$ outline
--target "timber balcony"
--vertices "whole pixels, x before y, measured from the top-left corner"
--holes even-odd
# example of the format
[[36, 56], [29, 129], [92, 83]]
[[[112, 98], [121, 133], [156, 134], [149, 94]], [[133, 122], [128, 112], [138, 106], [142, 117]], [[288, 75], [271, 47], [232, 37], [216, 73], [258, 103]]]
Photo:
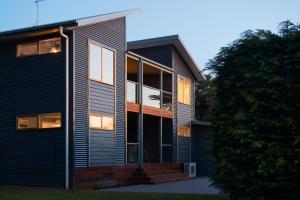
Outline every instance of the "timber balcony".
[[138, 103], [138, 100], [139, 84], [134, 82], [128, 81], [127, 84], [127, 111], [131, 112], [135, 112], [137, 113], [142, 112], [145, 114], [163, 117], [168, 118], [173, 118], [172, 105], [172, 94], [167, 92], [158, 90], [159, 89], [152, 88], [148, 86], [143, 86], [143, 111], [141, 111], [141, 104]]
[[127, 57], [127, 111], [132, 112], [140, 113], [162, 117], [173, 118], [172, 106], [173, 92], [173, 73], [170, 69], [166, 67], [162, 67], [157, 64], [146, 62], [142, 62], [132, 57]]

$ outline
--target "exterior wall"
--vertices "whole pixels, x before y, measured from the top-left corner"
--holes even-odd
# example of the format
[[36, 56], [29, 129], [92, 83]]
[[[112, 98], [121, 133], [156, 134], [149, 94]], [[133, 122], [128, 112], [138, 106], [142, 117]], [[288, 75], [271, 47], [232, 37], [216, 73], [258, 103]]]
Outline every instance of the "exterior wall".
[[173, 67], [175, 71], [175, 73], [174, 86], [176, 91], [178, 90], [177, 85], [177, 80], [179, 75], [190, 79], [191, 81], [192, 88], [191, 89], [192, 92], [191, 97], [191, 105], [187, 105], [180, 103], [178, 103], [177, 98], [177, 91], [175, 96], [174, 97], [174, 104], [176, 104], [176, 106], [174, 112], [177, 113], [177, 123], [174, 124], [174, 138], [176, 134], [177, 142], [177, 162], [182, 163], [191, 161], [191, 138], [179, 137], [177, 136], [178, 128], [178, 127], [183, 126], [187, 126], [191, 128], [191, 121], [194, 115], [194, 93], [193, 95], [194, 87], [194, 83], [195, 81], [193, 76], [187, 65], [186, 65], [181, 57], [175, 48], [173, 48], [172, 53], [173, 63]]
[[159, 63], [170, 67], [172, 66], [172, 48], [174, 48], [170, 45], [164, 45], [166, 46], [162, 46], [147, 48], [143, 48], [141, 49], [129, 50], [135, 53]]
[[[89, 143], [90, 143], [89, 155], [90, 159], [90, 167], [101, 166], [113, 166], [115, 162], [115, 132], [113, 131], [98, 130], [94, 129], [90, 129], [89, 133], [90, 135]], [[90, 80], [89, 83], [89, 112], [92, 113], [101, 114], [109, 116], [115, 116], [115, 87]]]
[[[1, 86], [0, 89], [0, 110], [1, 114], [0, 119], [0, 184], [47, 187], [64, 187], [65, 175], [65, 123], [64, 119], [65, 113], [65, 66], [64, 39], [62, 39], [62, 52], [55, 54], [50, 54], [16, 58], [16, 45], [25, 42], [30, 42], [30, 40], [22, 41], [12, 41], [8, 43], [0, 43], [0, 58], [1, 62], [0, 73]], [[16, 115], [25, 115], [47, 113], [54, 113], [57, 112], [62, 113], [62, 128], [16, 131]]]
[[[74, 28], [75, 38], [75, 61], [74, 65], [75, 69], [75, 114], [74, 147], [75, 167], [104, 166], [121, 165], [125, 163], [125, 105], [125, 50], [126, 46], [125, 23], [125, 18], [120, 18], [96, 24]], [[93, 40], [103, 45], [108, 46], [116, 50], [116, 79], [115, 86], [111, 86], [101, 83], [88, 80], [88, 39]], [[101, 114], [113, 114], [116, 112], [115, 120], [116, 124], [115, 131], [109, 131], [89, 130], [88, 125], [88, 111]], [[116, 99], [114, 96], [116, 89]]]
[[[191, 161], [191, 138], [178, 137], [178, 126], [189, 126], [191, 129], [191, 121], [195, 115], [195, 96], [194, 92], [195, 84], [195, 78], [189, 68], [184, 61], [175, 48], [171, 45], [165, 45], [165, 46], [137, 49], [129, 50], [142, 56], [153, 60], [157, 62], [173, 68], [174, 70], [173, 95], [173, 110], [174, 114], [173, 119], [173, 161], [181, 163]], [[178, 75], [185, 77], [190, 79], [192, 87], [191, 90], [191, 105], [187, 105], [183, 104], [177, 102], [177, 81]]]
[[192, 135], [192, 162], [195, 162], [197, 165], [197, 176], [206, 177], [212, 176], [214, 167], [214, 158], [212, 150], [211, 131], [211, 127], [207, 126], [199, 125], [195, 125], [195, 124], [191, 127], [193, 128]]

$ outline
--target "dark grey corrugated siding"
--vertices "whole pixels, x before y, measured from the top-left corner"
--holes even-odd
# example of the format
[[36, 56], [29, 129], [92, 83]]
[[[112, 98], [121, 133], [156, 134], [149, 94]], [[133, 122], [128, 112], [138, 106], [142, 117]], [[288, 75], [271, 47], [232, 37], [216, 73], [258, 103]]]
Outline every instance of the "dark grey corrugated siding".
[[110, 116], [114, 116], [115, 112], [114, 105], [115, 107], [115, 90], [114, 86], [112, 86], [105, 84], [99, 83], [94, 81], [90, 81], [90, 103], [89, 105], [91, 114], [92, 113], [97, 113]]
[[173, 114], [174, 112], [173, 117], [173, 162], [178, 162], [178, 138], [177, 129], [178, 131], [177, 122], [177, 117], [178, 119], [177, 112], [177, 76], [176, 72], [174, 72], [173, 77]]
[[[190, 138], [182, 137], [178, 137], [178, 162], [182, 163], [185, 162], [190, 162], [191, 148], [191, 142]], [[190, 105], [186, 105], [179, 103], [177, 104], [178, 120], [178, 127], [182, 126], [186, 126], [190, 127], [191, 119], [191, 107]]]
[[[89, 138], [90, 147], [89, 151], [90, 167], [103, 166], [114, 166], [115, 150], [115, 131], [106, 131], [100, 130], [90, 129], [90, 140]], [[93, 81], [89, 81], [89, 105], [90, 113], [105, 115], [110, 116], [115, 116], [115, 87], [105, 84]]]
[[[1, 62], [0, 73], [0, 138], [0, 184], [9, 185], [37, 186], [42, 187], [64, 187], [65, 177], [65, 133], [64, 129], [65, 99], [65, 62], [64, 45], [62, 48], [62, 52], [55, 54], [16, 58], [16, 41], [12, 41], [8, 43], [0, 43], [0, 58]], [[16, 131], [16, 115], [23, 115], [45, 113], [51, 113], [56, 112], [62, 113], [62, 128], [38, 130]], [[26, 41], [19, 41], [20, 43], [33, 41], [28, 40]]]
[[[88, 167], [88, 157], [90, 156], [94, 159], [95, 152], [92, 148], [90, 151], [92, 155], [89, 155], [88, 144], [89, 139], [88, 136], [88, 39], [91, 39], [112, 48], [116, 49], [117, 53], [116, 60], [116, 90], [117, 94], [116, 101], [116, 116], [115, 151], [115, 160], [116, 164], [124, 164], [125, 160], [125, 48], [126, 44], [125, 25], [125, 17], [109, 21], [87, 26], [79, 27], [75, 29], [75, 87], [76, 94], [75, 103], [75, 122], [76, 122], [74, 135], [75, 167]], [[110, 113], [112, 110], [104, 108], [103, 106], [91, 100], [92, 109]], [[91, 145], [98, 140], [94, 140], [94, 135], [92, 130], [91, 132]], [[93, 159], [92, 163], [97, 163]], [[112, 145], [112, 140], [110, 140], [110, 144]], [[109, 164], [110, 161], [104, 162]], [[105, 93], [103, 93], [103, 94], [105, 98]], [[110, 151], [107, 155], [110, 155]]]
[[[192, 88], [191, 89], [191, 105], [187, 105], [179, 103], [177, 103], [177, 92], [176, 95], [176, 106], [174, 111], [177, 113], [176, 130], [176, 135], [177, 133], [177, 128], [181, 126], [186, 126], [191, 127], [191, 121], [194, 115], [194, 96], [193, 92], [194, 88], [194, 82], [195, 80], [191, 72], [175, 48], [173, 48], [173, 66], [176, 72], [176, 79], [175, 77], [174, 83], [177, 87], [177, 80], [178, 76], [177, 75], [180, 75], [190, 79], [191, 81]], [[191, 158], [191, 138], [179, 137], [178, 136], [177, 143], [177, 158], [178, 158], [177, 162], [181, 163], [186, 162], [190, 162]]]

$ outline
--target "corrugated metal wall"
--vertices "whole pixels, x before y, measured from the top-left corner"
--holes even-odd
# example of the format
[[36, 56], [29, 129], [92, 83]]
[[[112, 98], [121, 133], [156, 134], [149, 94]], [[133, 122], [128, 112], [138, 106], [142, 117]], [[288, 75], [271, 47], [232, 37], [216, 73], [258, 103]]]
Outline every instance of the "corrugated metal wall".
[[[89, 139], [90, 147], [89, 151], [90, 167], [103, 166], [113, 166], [115, 162], [115, 131], [106, 131], [102, 130], [90, 129], [90, 137]], [[115, 116], [115, 87], [90, 80], [89, 83], [89, 109], [90, 113], [103, 115], [108, 116]]]
[[[176, 128], [174, 128], [174, 133], [175, 131], [177, 136], [177, 133], [178, 127], [185, 126], [187, 126], [191, 128], [191, 121], [193, 118], [195, 110], [194, 104], [194, 93], [193, 95], [194, 88], [194, 84], [195, 80], [191, 72], [188, 67], [175, 48], [173, 48], [173, 67], [175, 71], [176, 75], [174, 80], [174, 84], [177, 88], [177, 81], [178, 75], [188, 78], [191, 80], [191, 87], [192, 85], [191, 92], [191, 105], [187, 105], [183, 104], [177, 102], [177, 94], [176, 92], [175, 102], [176, 106], [174, 112], [178, 113], [177, 114], [177, 119]], [[181, 137], [177, 137], [177, 158], [178, 158], [177, 162], [182, 163], [191, 161], [191, 138]]]
[[[87, 167], [89, 164], [89, 157], [91, 158], [90, 162], [91, 166], [98, 166], [114, 164], [121, 165], [125, 163], [125, 51], [126, 45], [125, 18], [121, 18], [117, 19], [95, 24], [76, 28], [75, 31], [75, 94], [75, 121], [74, 144], [75, 167]], [[89, 93], [88, 74], [88, 38], [115, 49], [117, 53], [116, 58], [116, 114], [116, 128], [115, 133], [107, 131], [105, 133], [92, 130], [90, 139], [88, 135], [89, 131], [88, 124]], [[90, 86], [90, 94], [91, 98], [90, 103], [90, 109], [100, 113], [107, 114], [114, 112], [114, 106], [110, 107], [112, 96], [106, 94], [110, 93], [114, 94], [113, 90], [110, 89], [100, 83], [95, 83]], [[97, 147], [105, 143], [105, 145], [113, 147], [107, 153], [104, 148]], [[90, 141], [91, 149], [87, 149]], [[112, 161], [111, 157], [114, 157], [114, 161]], [[106, 100], [102, 101], [104, 97]]]
[[[46, 187], [64, 187], [65, 173], [65, 145], [64, 147], [65, 139], [64, 122], [65, 108], [65, 64], [64, 45], [62, 48], [62, 53], [16, 58], [16, 44], [19, 43], [35, 41], [36, 40], [28, 40], [26, 41], [12, 41], [8, 43], [0, 43], [0, 58], [1, 62], [0, 69], [0, 134], [0, 184], [11, 185], [20, 185]], [[62, 128], [16, 131], [16, 116], [45, 113], [53, 113], [56, 112], [62, 113]]]

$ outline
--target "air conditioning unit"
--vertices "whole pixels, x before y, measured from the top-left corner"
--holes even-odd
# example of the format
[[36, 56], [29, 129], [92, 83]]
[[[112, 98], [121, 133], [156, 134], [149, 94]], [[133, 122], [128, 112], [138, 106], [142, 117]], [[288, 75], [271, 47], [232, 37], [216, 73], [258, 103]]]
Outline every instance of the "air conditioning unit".
[[196, 177], [196, 163], [184, 163], [184, 173], [188, 175], [190, 177]]

